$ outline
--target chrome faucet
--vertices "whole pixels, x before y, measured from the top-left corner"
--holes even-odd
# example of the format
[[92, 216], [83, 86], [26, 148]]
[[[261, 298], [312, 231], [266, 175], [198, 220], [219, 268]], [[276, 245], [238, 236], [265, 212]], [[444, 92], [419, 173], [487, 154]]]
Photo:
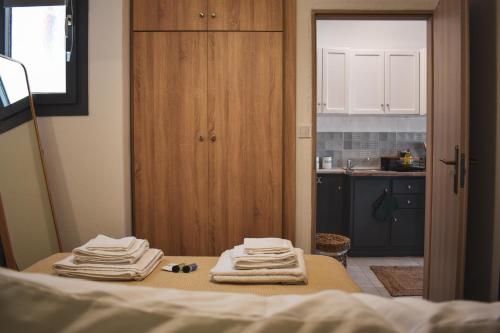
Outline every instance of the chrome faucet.
[[354, 164], [353, 166], [353, 161], [350, 159], [349, 158], [346, 162], [346, 170], [348, 171], [352, 171]]

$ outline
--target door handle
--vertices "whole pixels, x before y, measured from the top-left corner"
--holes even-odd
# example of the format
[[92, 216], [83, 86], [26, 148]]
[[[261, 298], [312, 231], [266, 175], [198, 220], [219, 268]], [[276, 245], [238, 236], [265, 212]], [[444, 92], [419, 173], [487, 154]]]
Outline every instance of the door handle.
[[[455, 146], [455, 158], [453, 161], [442, 159], [439, 161], [446, 165], [450, 166], [454, 166], [454, 182], [453, 189], [455, 194], [458, 194], [459, 171], [459, 167], [460, 167], [459, 163], [459, 155], [460, 157], [459, 150], [459, 145]], [[464, 170], [464, 168], [460, 168], [460, 169]]]
[[210, 139], [212, 142], [215, 142], [217, 139], [216, 135], [212, 135]]

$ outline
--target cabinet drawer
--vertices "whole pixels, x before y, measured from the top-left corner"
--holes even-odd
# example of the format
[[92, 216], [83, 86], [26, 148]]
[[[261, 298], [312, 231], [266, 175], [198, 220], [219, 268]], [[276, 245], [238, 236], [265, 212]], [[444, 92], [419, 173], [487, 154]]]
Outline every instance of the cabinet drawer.
[[397, 200], [399, 208], [402, 209], [424, 209], [425, 207], [425, 196], [420, 194], [416, 195], [412, 194], [395, 194], [394, 196]]
[[416, 193], [421, 194], [425, 194], [425, 178], [414, 179], [412, 178], [407, 178], [405, 179], [397, 179], [393, 180], [393, 193], [410, 194]]

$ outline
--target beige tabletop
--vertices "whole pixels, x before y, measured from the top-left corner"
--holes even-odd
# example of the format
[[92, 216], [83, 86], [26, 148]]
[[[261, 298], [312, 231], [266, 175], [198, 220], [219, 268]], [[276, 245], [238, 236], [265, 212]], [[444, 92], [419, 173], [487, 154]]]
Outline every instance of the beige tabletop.
[[[337, 261], [329, 257], [317, 255], [305, 255], [305, 259], [309, 281], [308, 285], [246, 285], [213, 283], [209, 281], [209, 271], [217, 261], [218, 257], [182, 257], [168, 256], [164, 257], [158, 266], [147, 278], [142, 281], [114, 282], [102, 282], [106, 283], [118, 283], [131, 286], [135, 285], [140, 286], [163, 288], [172, 288], [184, 290], [248, 293], [267, 296], [289, 294], [309, 294], [331, 289], [349, 292], [361, 292], [360, 288], [356, 285], [342, 265]], [[70, 254], [66, 253], [58, 253], [40, 261], [25, 270], [27, 272], [53, 274], [52, 265]], [[160, 268], [171, 262], [176, 263], [195, 263], [199, 266], [196, 271], [189, 273], [173, 273], [164, 271]]]

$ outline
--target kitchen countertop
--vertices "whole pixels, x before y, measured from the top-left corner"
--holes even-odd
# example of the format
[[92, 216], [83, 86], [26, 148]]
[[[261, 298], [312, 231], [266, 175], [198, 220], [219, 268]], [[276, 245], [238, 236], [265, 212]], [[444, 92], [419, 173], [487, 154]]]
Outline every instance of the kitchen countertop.
[[332, 169], [320, 169], [316, 170], [316, 174], [342, 174], [350, 176], [367, 177], [367, 176], [392, 177], [425, 177], [427, 172], [423, 171], [400, 172], [396, 171], [389, 171], [370, 169], [355, 169], [347, 172], [345, 168], [334, 168]]

